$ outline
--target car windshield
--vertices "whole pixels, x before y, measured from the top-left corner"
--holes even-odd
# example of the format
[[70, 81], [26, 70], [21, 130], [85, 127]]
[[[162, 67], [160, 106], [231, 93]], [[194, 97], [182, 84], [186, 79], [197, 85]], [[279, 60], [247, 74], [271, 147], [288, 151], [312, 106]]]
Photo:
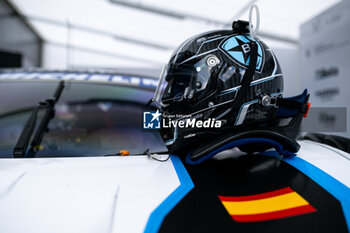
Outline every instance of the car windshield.
[[[128, 150], [132, 154], [143, 153], [147, 148], [151, 151], [164, 151], [166, 148], [158, 131], [147, 131], [142, 129], [142, 117], [146, 101], [153, 97], [153, 91], [136, 87], [120, 86], [108, 83], [104, 84], [77, 82], [66, 82], [66, 87], [63, 91], [62, 95], [55, 108], [55, 116], [49, 123], [49, 130], [45, 134], [36, 157], [98, 156], [117, 153], [121, 150]], [[14, 148], [24, 126], [38, 102], [51, 97], [58, 85], [58, 81], [27, 81], [1, 81], [0, 86], [0, 158], [12, 158]], [[39, 113], [37, 125], [43, 115]]]

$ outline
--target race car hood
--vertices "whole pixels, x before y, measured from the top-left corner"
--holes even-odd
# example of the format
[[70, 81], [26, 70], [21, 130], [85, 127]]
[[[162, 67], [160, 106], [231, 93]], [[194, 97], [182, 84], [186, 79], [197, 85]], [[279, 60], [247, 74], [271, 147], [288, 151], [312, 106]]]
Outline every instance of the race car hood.
[[[158, 162], [143, 156], [71, 158], [0, 159], [0, 232], [10, 233], [15, 232], [54, 232], [156, 232], [160, 229], [176, 229], [180, 232], [197, 232], [200, 225], [204, 230], [200, 232], [216, 232], [208, 225], [219, 226], [228, 230], [235, 221], [226, 221], [230, 216], [218, 199], [218, 195], [235, 196], [257, 194], [283, 187], [290, 187], [306, 199], [316, 209], [314, 221], [307, 221], [309, 227], [317, 225], [320, 229], [324, 229], [320, 222], [325, 223], [323, 216], [331, 223], [330, 214], [341, 229], [346, 229], [344, 224], [350, 222], [349, 194], [350, 180], [348, 174], [350, 167], [350, 155], [335, 148], [310, 141], [299, 141], [301, 148], [296, 157], [283, 158], [275, 153], [244, 155], [246, 159], [241, 160], [232, 155], [233, 151], [224, 152], [210, 163], [204, 163], [200, 166], [183, 165], [177, 155], [165, 162]], [[285, 228], [299, 225], [306, 229], [306, 225], [300, 224], [280, 225], [268, 220], [265, 226], [256, 231], [270, 232], [273, 226]], [[336, 212], [332, 204], [324, 204], [324, 198], [336, 199]], [[282, 159], [281, 164], [273, 162]], [[229, 155], [232, 160], [227, 160]], [[282, 178], [277, 174], [283, 174]]]
[[44, 232], [85, 232], [142, 232], [153, 210], [171, 193], [180, 185], [179, 180], [171, 160], [162, 163], [149, 159], [145, 156], [136, 156], [132, 157], [97, 157], [75, 158], [47, 158], [25, 159], [0, 159], [0, 227], [8, 233], [13, 232], [33, 232], [37, 233]]

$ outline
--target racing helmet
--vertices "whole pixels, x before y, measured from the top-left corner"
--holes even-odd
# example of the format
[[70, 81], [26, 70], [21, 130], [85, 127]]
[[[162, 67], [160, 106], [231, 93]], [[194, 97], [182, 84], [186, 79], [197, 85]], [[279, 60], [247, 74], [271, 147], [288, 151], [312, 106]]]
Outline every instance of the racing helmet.
[[[153, 100], [163, 113], [163, 120], [170, 120], [176, 122], [183, 120], [203, 120], [213, 120], [220, 123], [220, 127], [216, 128], [181, 127], [175, 124], [169, 127], [161, 129], [161, 134], [167, 146], [172, 153], [199, 143], [206, 144], [218, 138], [222, 140], [240, 132], [260, 129], [261, 130], [269, 131], [281, 125], [278, 116], [279, 109], [283, 93], [283, 75], [276, 57], [272, 51], [265, 43], [249, 34], [248, 22], [242, 21], [235, 21], [232, 30], [218, 30], [208, 32], [189, 38], [174, 51], [168, 64], [164, 66]], [[282, 135], [287, 141], [294, 135], [287, 136], [276, 129], [277, 133]], [[305, 111], [304, 106], [297, 105], [297, 113]], [[302, 93], [304, 98], [301, 102], [305, 103], [306, 93]]]

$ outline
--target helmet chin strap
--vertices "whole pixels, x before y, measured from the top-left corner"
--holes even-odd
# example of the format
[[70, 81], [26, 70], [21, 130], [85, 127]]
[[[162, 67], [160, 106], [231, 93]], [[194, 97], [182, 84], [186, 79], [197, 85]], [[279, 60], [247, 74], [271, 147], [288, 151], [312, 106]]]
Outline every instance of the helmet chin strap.
[[[248, 68], [246, 70], [244, 75], [242, 79], [241, 87], [238, 91], [237, 95], [235, 99], [233, 108], [234, 112], [237, 112], [244, 102], [244, 98], [246, 95], [254, 76], [255, 72], [258, 53], [258, 48], [254, 35], [258, 32], [260, 23], [260, 17], [259, 10], [258, 6], [254, 4], [250, 7], [249, 14], [249, 22], [240, 20], [233, 22], [232, 27], [234, 32], [239, 32], [237, 33], [245, 34], [249, 33], [252, 39], [250, 45], [250, 59]], [[256, 13], [256, 26], [254, 30], [253, 29], [252, 21], [253, 15], [253, 9]]]
[[247, 96], [247, 92], [250, 88], [250, 85], [253, 79], [255, 73], [257, 60], [258, 53], [257, 50], [257, 45], [255, 41], [250, 42], [250, 54], [249, 59], [250, 59], [248, 68], [246, 70], [244, 75], [242, 79], [241, 87], [238, 91], [237, 95], [233, 103], [233, 112], [238, 112], [240, 108], [245, 101], [243, 98]]
[[[258, 48], [257, 44], [254, 40], [254, 39], [251, 40], [248, 38], [251, 42], [249, 44], [250, 49], [249, 64], [242, 79], [241, 87], [238, 91], [235, 100], [233, 101], [233, 105], [230, 110], [237, 113], [244, 102], [244, 98], [247, 94], [247, 92], [250, 88], [250, 85], [253, 79], [256, 70], [256, 66], [258, 54]], [[234, 33], [239, 33], [245, 35], [251, 32], [251, 27], [250, 22], [239, 20], [233, 22], [232, 27]], [[251, 37], [254, 38], [252, 34], [251, 33]]]

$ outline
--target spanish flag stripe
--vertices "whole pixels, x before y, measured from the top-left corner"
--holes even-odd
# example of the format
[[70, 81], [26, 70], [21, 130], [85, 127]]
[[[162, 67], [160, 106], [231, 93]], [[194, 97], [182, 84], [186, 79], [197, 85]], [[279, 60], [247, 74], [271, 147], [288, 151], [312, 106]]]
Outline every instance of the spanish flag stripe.
[[301, 196], [296, 192], [291, 189], [292, 188], [287, 187], [282, 189], [271, 192], [261, 194], [237, 197], [232, 197], [218, 196], [227, 211], [232, 217], [235, 220], [240, 222], [253, 221], [259, 221], [275, 219], [298, 215], [300, 214], [309, 213], [316, 211], [316, 209], [311, 205]]
[[301, 206], [308, 205], [308, 202], [295, 192], [291, 192], [293, 193], [289, 193], [272, 197], [262, 199], [258, 200], [249, 201], [229, 202], [224, 201], [223, 204], [231, 216], [232, 215], [236, 215], [257, 214], [261, 213], [272, 212], [287, 209]]
[[294, 216], [302, 214], [311, 213], [316, 211], [316, 210], [313, 206], [309, 205], [304, 205], [306, 206], [302, 206], [284, 210], [266, 213], [259, 214], [243, 215], [231, 215], [231, 216], [235, 221], [240, 222], [244, 222], [263, 221], [277, 219]]
[[223, 196], [219, 196], [219, 199], [222, 201], [245, 201], [256, 200], [265, 198], [272, 197], [283, 194], [294, 192], [290, 187], [286, 187], [278, 190], [260, 194], [245, 196], [231, 197]]

